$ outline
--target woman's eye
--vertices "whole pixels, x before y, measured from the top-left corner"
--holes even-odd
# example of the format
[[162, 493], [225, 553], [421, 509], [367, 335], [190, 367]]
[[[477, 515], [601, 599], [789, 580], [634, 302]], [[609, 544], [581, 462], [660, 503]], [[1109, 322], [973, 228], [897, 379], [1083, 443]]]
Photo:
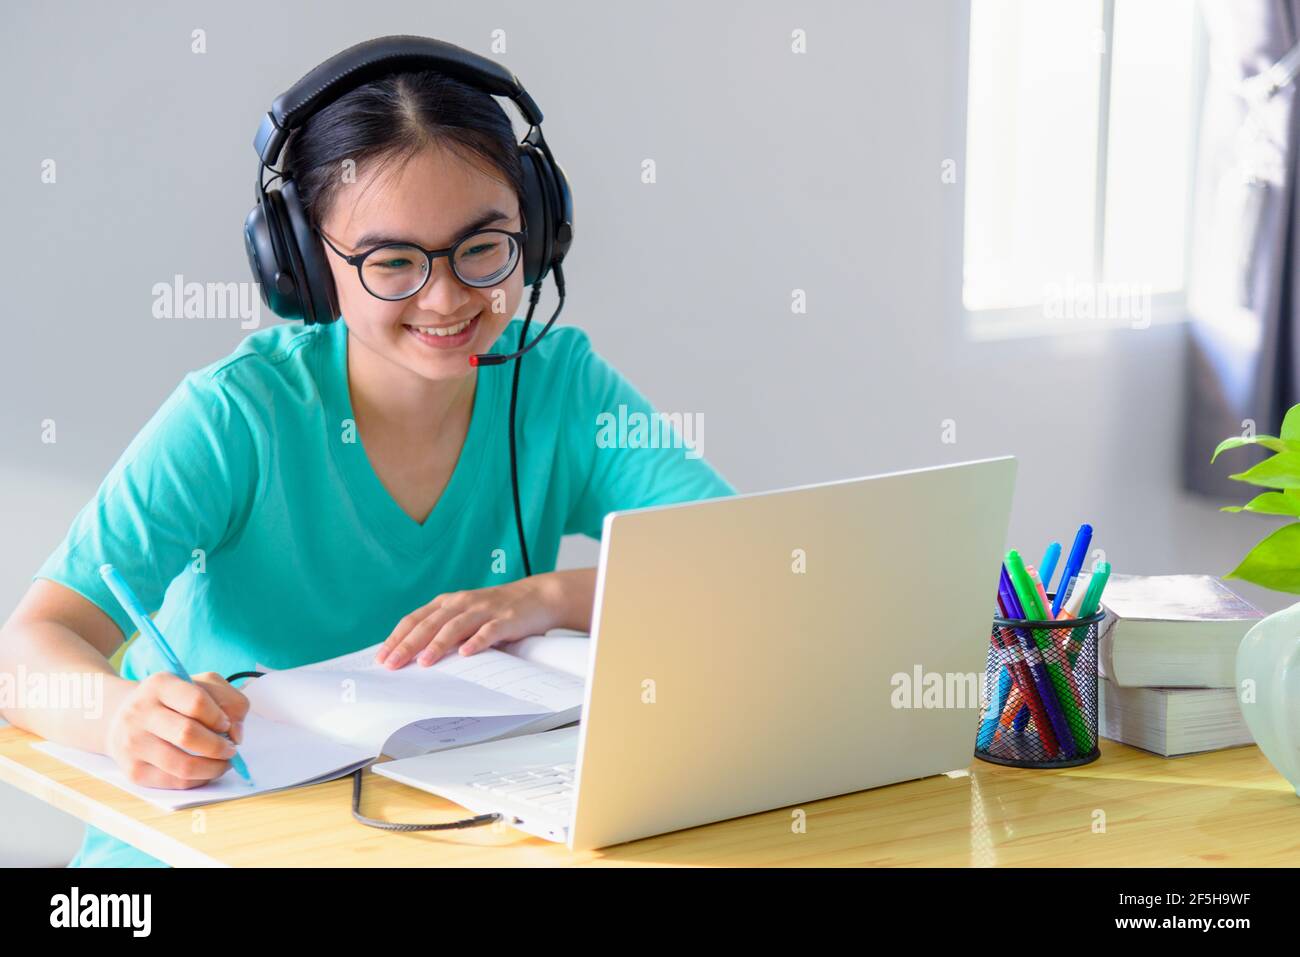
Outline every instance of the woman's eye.
[[486, 243], [484, 244], [477, 244], [474, 246], [467, 249], [465, 255], [476, 255], [496, 249], [497, 243]]
[[412, 264], [410, 259], [396, 258], [396, 259], [377, 260], [374, 265], [380, 268], [393, 269], [407, 268]]

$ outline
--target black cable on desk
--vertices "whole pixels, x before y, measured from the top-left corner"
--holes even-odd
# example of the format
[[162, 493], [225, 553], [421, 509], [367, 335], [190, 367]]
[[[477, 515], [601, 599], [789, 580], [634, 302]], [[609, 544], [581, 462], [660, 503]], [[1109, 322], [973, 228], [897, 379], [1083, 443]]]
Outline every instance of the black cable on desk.
[[[390, 831], [405, 832], [462, 829], [484, 826], [505, 819], [505, 815], [495, 812], [449, 822], [433, 824], [414, 824], [384, 821], [367, 817], [360, 813], [360, 803], [363, 769], [358, 769], [353, 774], [352, 816], [359, 822], [367, 826]], [[230, 683], [243, 678], [260, 677], [265, 673], [257, 671], [242, 671], [228, 676], [225, 680]]]

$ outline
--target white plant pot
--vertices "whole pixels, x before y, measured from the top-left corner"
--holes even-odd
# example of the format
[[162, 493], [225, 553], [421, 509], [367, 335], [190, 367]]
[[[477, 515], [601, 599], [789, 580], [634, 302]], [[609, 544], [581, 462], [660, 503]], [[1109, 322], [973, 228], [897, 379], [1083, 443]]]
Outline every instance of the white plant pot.
[[1300, 796], [1300, 602], [1260, 620], [1243, 638], [1238, 650], [1236, 664], [1237, 695], [1245, 721], [1262, 752]]

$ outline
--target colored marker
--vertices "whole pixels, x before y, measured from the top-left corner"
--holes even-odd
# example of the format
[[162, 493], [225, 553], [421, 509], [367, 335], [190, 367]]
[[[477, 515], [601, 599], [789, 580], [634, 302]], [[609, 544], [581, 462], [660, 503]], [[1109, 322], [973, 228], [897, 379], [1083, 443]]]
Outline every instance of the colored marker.
[[[120, 573], [110, 564], [103, 564], [99, 570], [101, 577], [142, 635], [148, 635], [163, 658], [169, 671], [186, 681], [193, 684], [193, 680], [164, 638], [161, 632]], [[249, 785], [253, 783], [245, 763], [237, 751], [230, 759], [231, 765]], [[223, 734], [227, 739], [229, 735]]]
[[[1019, 713], [1027, 710], [1032, 714], [1036, 731], [1046, 754], [1054, 756], [1060, 749], [1036, 687], [1034, 676], [1026, 661], [1025, 653], [1012, 629], [1003, 627], [996, 630], [1002, 634], [1001, 640], [1012, 665], [1012, 671], [1015, 682], [999, 720], [1001, 730], [1011, 729], [1017, 737], [1023, 732], [1023, 725], [1018, 722]], [[1000, 599], [999, 604], [1002, 608], [1002, 616], [1011, 620], [1021, 616], [1008, 612]], [[1013, 725], [1013, 714], [1017, 720]], [[1050, 686], [1044, 678], [1044, 685]]]
[[1048, 546], [1038, 567], [1043, 586], [1046, 590], [1050, 590], [1051, 582], [1061, 554], [1062, 549], [1060, 543], [1053, 541]]
[[[1022, 703], [1018, 711], [1014, 713], [1014, 718], [1012, 724], [1012, 728], [1015, 733], [1022, 733], [1033, 715], [1027, 703]], [[1014, 596], [1014, 590], [1011, 586], [1009, 576], [1008, 578], [1008, 585]], [[1017, 617], [1026, 617], [1022, 611]]]
[[1088, 584], [1092, 577], [1091, 573], [1081, 573], [1076, 578], [1076, 583], [1065, 603], [1060, 617], [1070, 619], [1080, 617], [1079, 613], [1086, 594]]
[[[1028, 709], [1034, 718], [1036, 731], [1047, 754], [1055, 755], [1060, 749], [1036, 685], [1041, 683], [1028, 664], [1025, 648], [1032, 647], [1032, 639], [1025, 645], [1021, 634], [1006, 628], [999, 628], [1004, 644], [1012, 658], [1013, 674], [1020, 689], [1023, 705], [1020, 710]], [[1014, 620], [1024, 618], [1023, 613], [1015, 597], [1012, 585], [1004, 567], [999, 582], [998, 606], [1004, 619]], [[1023, 722], [1018, 722], [1012, 729], [1018, 733], [1023, 731]], [[1044, 677], [1041, 687], [1050, 690], [1050, 685]]]
[[1035, 587], [1035, 589], [1042, 607], [1047, 608], [1050, 604], [1045, 591], [1044, 585], [1033, 565], [1026, 565], [1025, 569]]
[[[1086, 593], [1082, 601], [1078, 617], [1086, 618], [1095, 614], [1100, 606], [1100, 598], [1111, 573], [1111, 566], [1109, 562], [1100, 562], [1089, 579]], [[1074, 629], [1071, 635], [1069, 661], [1072, 666], [1082, 648], [1083, 636], [1088, 626], [1081, 626]]]
[[[1078, 704], [1071, 694], [1068, 681], [1059, 664], [1044, 654], [1044, 665], [1064, 716], [1065, 729], [1057, 729], [1058, 739], [1062, 739], [1063, 750], [1067, 757], [1074, 757], [1074, 748], [1084, 749], [1084, 744], [1089, 738]], [[1016, 592], [1029, 619], [1049, 621], [1046, 610], [1042, 607], [1032, 581], [1029, 577], [1019, 553], [1013, 549], [1007, 553], [1005, 564]], [[1050, 630], [1032, 629], [1032, 638], [1040, 652], [1050, 652], [1053, 648], [1050, 637]], [[1065, 572], [1072, 571], [1067, 563]], [[1074, 747], [1067, 746], [1072, 738]]]
[[[1082, 573], [1076, 577], [1076, 583], [1070, 596], [1063, 606], [1058, 620], [1075, 620], [1081, 617], [1079, 613], [1090, 581], [1093, 576], [1089, 573]], [[1062, 641], [1062, 647], [1069, 655], [1069, 660], [1072, 665], [1074, 660], [1082, 646], [1082, 642], [1075, 639], [1079, 629], [1074, 629], [1064, 634]]]
[[[992, 698], [987, 704], [977, 735], [977, 749], [987, 750], [992, 743], [998, 728], [998, 721], [1009, 695], [1011, 682], [1010, 674], [1004, 662], [1001, 668]], [[992, 641], [1001, 658], [1004, 654], [1002, 642], [994, 629]]]
[[[1071, 730], [1064, 716], [1053, 681], [1043, 663], [1041, 651], [1029, 629], [1017, 628], [1015, 630], [1023, 645], [1027, 662], [1034, 680], [1037, 691], [1058, 746], [1050, 752], [1054, 755], [1059, 750], [1065, 753], [1067, 757], [1074, 757], [1074, 748], [1071, 738]], [[1011, 618], [1019, 620], [1041, 618], [1036, 612], [1028, 612], [1025, 604], [1027, 600], [1016, 586], [1017, 574], [1029, 588], [1028, 592], [1036, 601], [1018, 554], [1014, 550], [1009, 553], [1004, 568], [1008, 583], [1007, 602]], [[1013, 573], [1011, 565], [1013, 558], [1017, 567]]]
[[1082, 568], [1093, 533], [1092, 526], [1087, 523], [1082, 523], [1076, 534], [1069, 556], [1063, 569], [1061, 581], [1057, 589], [1051, 608], [1051, 618], [1055, 618], [1059, 612], [1061, 604], [1065, 601], [1073, 579], [1077, 576]]
[[[1026, 565], [1026, 569], [1037, 591], [1040, 601], [1045, 608], [1050, 606], [1043, 583], [1033, 565]], [[1022, 707], [1015, 720], [1015, 730], [1022, 730], [1030, 717], [1030, 713], [1026, 707]], [[1059, 558], [1059, 544], [1057, 550]]]

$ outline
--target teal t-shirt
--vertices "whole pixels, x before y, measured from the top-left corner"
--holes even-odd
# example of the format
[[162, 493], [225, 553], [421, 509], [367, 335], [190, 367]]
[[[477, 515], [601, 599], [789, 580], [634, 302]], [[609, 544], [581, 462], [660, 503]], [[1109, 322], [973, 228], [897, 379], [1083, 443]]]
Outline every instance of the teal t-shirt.
[[[511, 491], [507, 428], [512, 364], [479, 368], [469, 431], [446, 488], [427, 520], [418, 524], [394, 501], [371, 468], [353, 421], [347, 378], [348, 331], [344, 320], [320, 326], [279, 325], [252, 333], [230, 356], [186, 376], [126, 449], [35, 577], [58, 581], [95, 603], [129, 635], [136, 630], [97, 574], [103, 562], [115, 564], [140, 597], [189, 671], [228, 674], [264, 665], [278, 670], [329, 658], [382, 641], [402, 617], [442, 592], [491, 586], [523, 577]], [[562, 535], [579, 533], [598, 539], [608, 511], [734, 494], [734, 488], [685, 442], [692, 438], [670, 425], [672, 442], [617, 427], [656, 412], [647, 399], [592, 349], [587, 335], [575, 327], [558, 327], [523, 359], [516, 418], [520, 500], [532, 571], [553, 571]], [[96, 829], [90, 828], [73, 865], [160, 865], [158, 860]], [[136, 680], [162, 668], [151, 646], [134, 641], [123, 656], [122, 675]], [[522, 320], [514, 319], [490, 351], [507, 353], [517, 346]]]

